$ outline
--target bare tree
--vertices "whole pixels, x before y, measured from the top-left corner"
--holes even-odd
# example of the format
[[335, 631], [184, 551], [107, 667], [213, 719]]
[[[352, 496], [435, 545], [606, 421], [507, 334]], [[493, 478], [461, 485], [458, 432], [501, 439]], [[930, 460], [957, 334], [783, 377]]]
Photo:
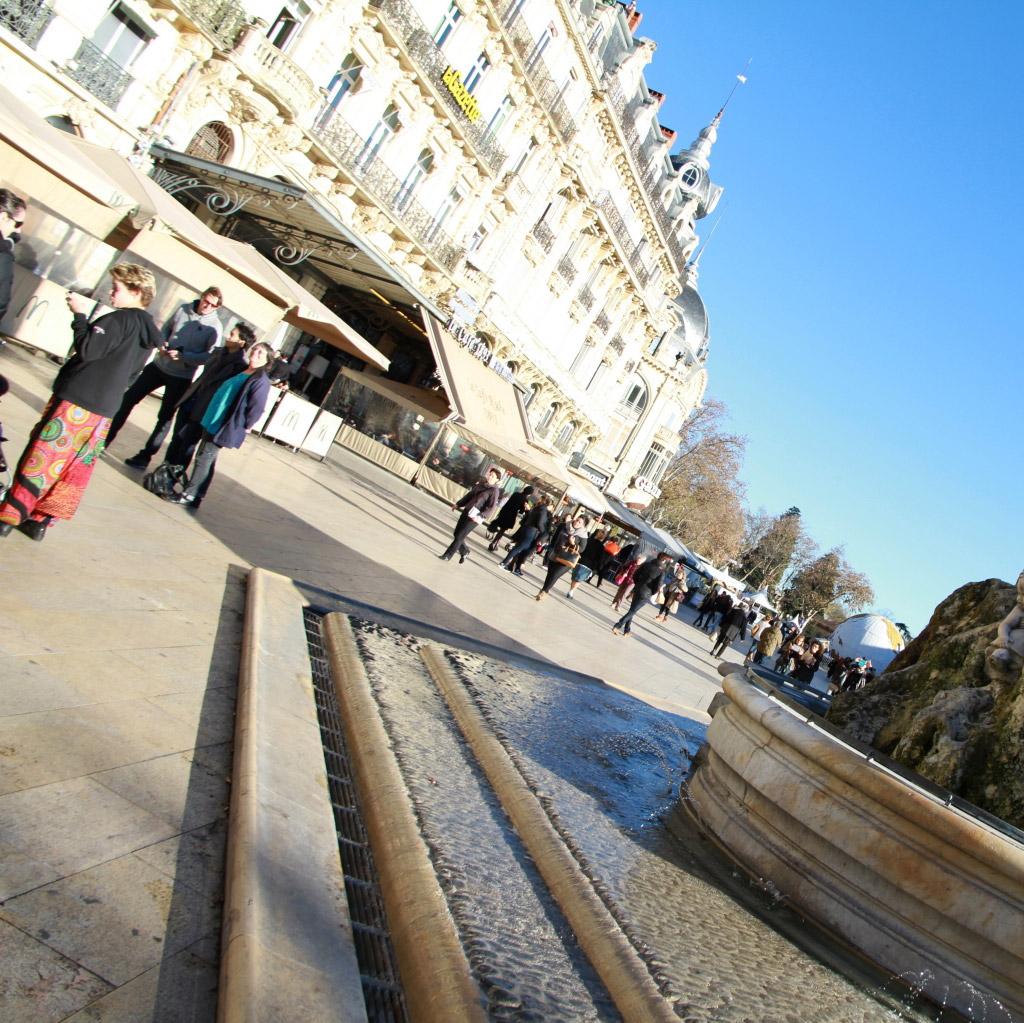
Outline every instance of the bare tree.
[[804, 627], [817, 616], [839, 617], [855, 613], [874, 600], [874, 591], [867, 576], [854, 570], [845, 559], [843, 546], [838, 546], [813, 560], [796, 572], [780, 595], [781, 607], [785, 612], [799, 617]]

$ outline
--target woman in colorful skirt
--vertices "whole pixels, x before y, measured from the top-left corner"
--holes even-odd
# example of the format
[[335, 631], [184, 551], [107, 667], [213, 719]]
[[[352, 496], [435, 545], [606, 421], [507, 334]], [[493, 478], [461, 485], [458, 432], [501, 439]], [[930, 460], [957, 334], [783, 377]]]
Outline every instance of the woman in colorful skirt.
[[31, 436], [18, 465], [12, 485], [0, 507], [0, 536], [6, 536], [15, 528], [34, 540], [42, 540], [53, 519], [69, 519], [74, 515], [105, 442], [112, 416], [117, 412], [128, 383], [142, 367], [152, 350], [165, 343], [162, 335], [146, 308], [155, 296], [155, 279], [150, 271], [136, 264], [118, 263], [111, 271], [110, 304], [115, 311], [90, 321], [85, 314], [93, 302], [79, 294], [69, 293], [66, 301], [73, 314], [71, 354], [55, 379], [53, 394]]

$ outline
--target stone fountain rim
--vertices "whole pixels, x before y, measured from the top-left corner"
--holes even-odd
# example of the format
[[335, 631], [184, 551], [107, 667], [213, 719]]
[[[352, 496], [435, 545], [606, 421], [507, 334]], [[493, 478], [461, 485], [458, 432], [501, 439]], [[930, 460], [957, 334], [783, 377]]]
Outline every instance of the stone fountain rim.
[[855, 745], [808, 719], [802, 708], [795, 710], [781, 700], [772, 699], [748, 680], [748, 668], [733, 664], [723, 668], [723, 691], [744, 713], [786, 744], [797, 748], [811, 761], [895, 811], [916, 820], [948, 841], [969, 846], [977, 859], [1000, 871], [1012, 873], [1024, 884], [1024, 840], [1012, 825], [1004, 825], [1015, 833], [1009, 833], [970, 815], [968, 811], [945, 800], [926, 786], [946, 792], [923, 778], [921, 787], [880, 761], [882, 755], [874, 751], [871, 758]]

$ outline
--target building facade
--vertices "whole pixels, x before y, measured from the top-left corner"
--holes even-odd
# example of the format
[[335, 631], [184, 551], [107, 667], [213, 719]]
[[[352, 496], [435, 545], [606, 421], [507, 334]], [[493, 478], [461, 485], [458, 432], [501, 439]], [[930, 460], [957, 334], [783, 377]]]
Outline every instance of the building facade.
[[663, 96], [648, 87], [644, 74], [657, 46], [640, 35], [636, 4], [587, 0], [228, 0], [0, 0], [4, 78], [49, 122], [135, 158], [218, 230], [262, 247], [391, 358], [394, 379], [415, 384], [429, 378], [433, 363], [415, 312], [418, 305], [488, 351], [520, 388], [534, 438], [609, 494], [637, 507], [647, 504], [678, 445], [678, 428], [705, 393], [709, 327], [691, 263], [698, 244], [696, 224], [714, 209], [721, 190], [710, 182], [708, 161], [718, 118], [686, 150], [673, 152], [677, 135], [658, 121]]

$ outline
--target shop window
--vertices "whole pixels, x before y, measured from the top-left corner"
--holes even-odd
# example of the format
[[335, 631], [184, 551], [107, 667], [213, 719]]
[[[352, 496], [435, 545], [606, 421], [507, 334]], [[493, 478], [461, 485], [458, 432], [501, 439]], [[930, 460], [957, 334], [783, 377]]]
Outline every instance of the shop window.
[[210, 122], [201, 127], [195, 134], [186, 149], [188, 155], [211, 161], [220, 164], [226, 163], [232, 148], [232, 134], [228, 126], [221, 122]]

